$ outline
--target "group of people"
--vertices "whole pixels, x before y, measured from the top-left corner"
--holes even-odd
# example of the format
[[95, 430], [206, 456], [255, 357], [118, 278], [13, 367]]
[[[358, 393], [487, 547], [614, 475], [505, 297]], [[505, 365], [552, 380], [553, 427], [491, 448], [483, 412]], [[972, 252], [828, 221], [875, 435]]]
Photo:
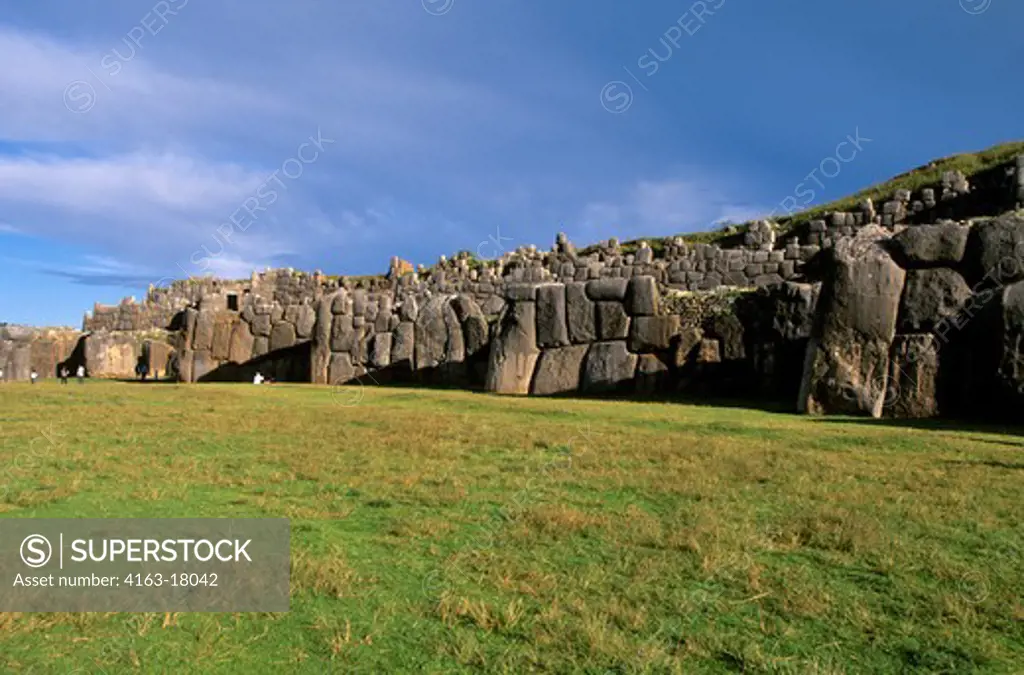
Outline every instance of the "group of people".
[[[59, 373], [62, 385], [67, 385], [70, 372], [67, 366], [61, 366]], [[76, 370], [76, 375], [77, 379], [80, 384], [84, 382], [86, 372], [84, 365], [79, 365]], [[35, 383], [38, 376], [37, 371], [33, 368], [30, 374], [30, 378], [33, 384]]]

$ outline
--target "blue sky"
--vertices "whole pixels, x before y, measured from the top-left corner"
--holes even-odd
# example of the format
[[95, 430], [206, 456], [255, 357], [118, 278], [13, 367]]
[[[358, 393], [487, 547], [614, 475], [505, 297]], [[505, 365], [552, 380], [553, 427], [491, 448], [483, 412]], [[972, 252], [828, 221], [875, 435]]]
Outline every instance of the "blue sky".
[[75, 326], [94, 301], [114, 302], [172, 278], [213, 273], [237, 278], [271, 265], [355, 275], [382, 272], [393, 254], [425, 265], [463, 248], [489, 257], [527, 243], [549, 248], [559, 230], [579, 243], [702, 230], [723, 219], [738, 221], [773, 211], [802, 184], [813, 187], [813, 203], [828, 201], [938, 157], [1024, 137], [1021, 27], [1024, 5], [1016, 0], [841, 0], [833, 2], [744, 0], [551, 2], [547, 0], [293, 0], [289, 2], [210, 0], [0, 0], [0, 289], [0, 321]]

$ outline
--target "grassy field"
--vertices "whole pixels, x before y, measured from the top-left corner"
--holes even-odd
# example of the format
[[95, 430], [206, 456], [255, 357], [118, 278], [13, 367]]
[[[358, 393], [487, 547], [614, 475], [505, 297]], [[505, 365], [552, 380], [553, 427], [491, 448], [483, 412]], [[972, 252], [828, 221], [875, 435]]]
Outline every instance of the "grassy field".
[[0, 671], [24, 673], [503, 672], [618, 673], [1024, 673], [1024, 437], [1015, 430], [902, 427], [849, 419], [814, 419], [752, 409], [625, 401], [511, 399], [464, 392], [350, 387], [211, 385], [188, 386], [90, 382], [65, 386], [0, 385], [0, 509], [5, 517], [287, 517], [292, 519], [292, 610], [281, 614], [0, 614]]

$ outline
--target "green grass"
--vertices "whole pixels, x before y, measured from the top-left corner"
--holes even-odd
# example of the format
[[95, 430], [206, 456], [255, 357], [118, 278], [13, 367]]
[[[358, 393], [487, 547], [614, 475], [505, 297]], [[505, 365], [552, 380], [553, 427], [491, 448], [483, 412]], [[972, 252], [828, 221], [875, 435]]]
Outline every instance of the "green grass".
[[815, 419], [749, 409], [626, 401], [511, 399], [464, 392], [278, 385], [146, 385], [96, 382], [65, 386], [0, 385], [1, 510], [7, 517], [289, 517], [292, 522], [292, 611], [280, 614], [0, 614], [0, 671], [26, 673], [498, 672], [619, 673], [1018, 673], [1024, 671], [1024, 523], [1024, 437], [1012, 430], [902, 427], [847, 419]]

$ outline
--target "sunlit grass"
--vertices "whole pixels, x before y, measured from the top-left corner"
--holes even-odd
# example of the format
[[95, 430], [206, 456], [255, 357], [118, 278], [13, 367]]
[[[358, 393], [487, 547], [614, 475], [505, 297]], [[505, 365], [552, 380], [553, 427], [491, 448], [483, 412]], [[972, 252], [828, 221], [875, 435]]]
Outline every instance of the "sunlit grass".
[[1013, 430], [901, 427], [855, 420], [816, 419], [746, 409], [621, 401], [516, 399], [461, 392], [364, 388], [359, 396], [314, 386], [47, 384], [0, 386], [0, 509], [7, 517], [288, 517], [292, 519], [292, 612], [285, 614], [0, 614], [0, 669], [4, 672], [463, 672], [750, 672], [754, 673], [1017, 672], [1024, 670], [1024, 484], [1024, 438]]

